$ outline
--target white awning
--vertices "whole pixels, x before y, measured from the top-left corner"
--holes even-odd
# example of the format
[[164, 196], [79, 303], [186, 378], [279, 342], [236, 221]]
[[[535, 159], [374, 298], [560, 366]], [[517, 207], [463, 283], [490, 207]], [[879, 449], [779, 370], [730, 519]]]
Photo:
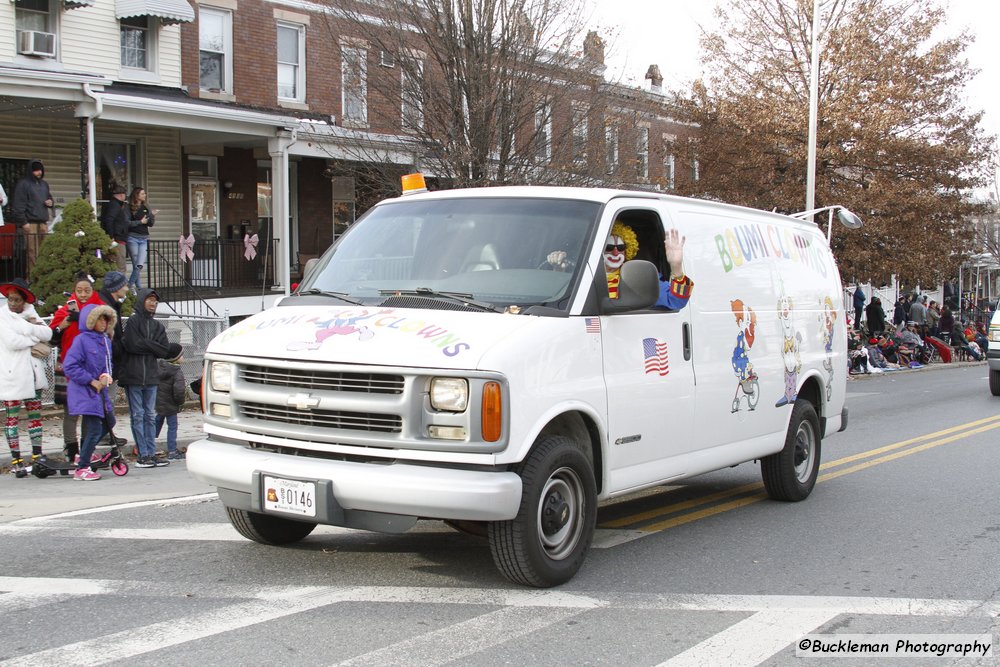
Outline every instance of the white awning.
[[[168, 24], [195, 21], [195, 12], [187, 0], [116, 0], [116, 17], [119, 19], [140, 16], [147, 16], [159, 18], [164, 24]], [[92, 2], [95, 0], [83, 0], [87, 2]]]
[[96, 4], [96, 0], [64, 0], [63, 3], [66, 9], [71, 9], [83, 7], [91, 7]]

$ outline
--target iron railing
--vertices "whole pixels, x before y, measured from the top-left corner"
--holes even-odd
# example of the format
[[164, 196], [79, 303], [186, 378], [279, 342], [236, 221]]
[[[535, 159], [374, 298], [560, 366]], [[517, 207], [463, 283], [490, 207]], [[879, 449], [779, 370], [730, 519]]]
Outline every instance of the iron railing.
[[[216, 239], [198, 240], [193, 248], [194, 258], [186, 262], [180, 260], [178, 241], [150, 240], [143, 284], [155, 288], [161, 299], [178, 307], [185, 301], [203, 302], [207, 299], [223, 296], [235, 296], [268, 290], [276, 285], [276, 258], [281, 250], [280, 239], [258, 244], [254, 259], [246, 259], [244, 242], [239, 240]], [[209, 307], [208, 311], [184, 313], [194, 315], [216, 315]]]
[[18, 277], [28, 280], [27, 253], [26, 253], [29, 236], [37, 241], [38, 248], [45, 239], [48, 234], [39, 234], [29, 235], [24, 233], [23, 229], [17, 229], [13, 223], [8, 221], [0, 230], [0, 282], [8, 282]]

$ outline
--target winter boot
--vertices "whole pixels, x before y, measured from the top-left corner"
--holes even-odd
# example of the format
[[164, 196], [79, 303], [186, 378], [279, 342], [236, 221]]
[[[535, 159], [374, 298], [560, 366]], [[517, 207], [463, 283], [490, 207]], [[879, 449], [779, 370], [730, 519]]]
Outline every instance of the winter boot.
[[75, 463], [79, 452], [79, 443], [76, 441], [65, 443], [64, 453], [68, 463]]

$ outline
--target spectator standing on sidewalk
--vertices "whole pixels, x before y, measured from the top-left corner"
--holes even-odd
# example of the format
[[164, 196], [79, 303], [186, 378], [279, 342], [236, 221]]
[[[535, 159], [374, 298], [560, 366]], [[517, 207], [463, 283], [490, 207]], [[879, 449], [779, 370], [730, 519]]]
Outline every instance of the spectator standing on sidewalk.
[[905, 294], [900, 294], [895, 304], [892, 322], [895, 328], [896, 333], [900, 332], [905, 327], [907, 319], [907, 298]]
[[37, 317], [33, 304], [36, 298], [23, 279], [17, 278], [11, 282], [0, 286], [0, 294], [6, 297], [6, 303], [0, 306], [0, 399], [3, 403], [5, 415], [5, 433], [12, 459], [11, 469], [19, 479], [26, 475], [26, 470], [20, 451], [19, 431], [20, 421], [19, 414], [22, 406], [27, 409], [28, 433], [32, 449], [32, 462], [42, 456], [41, 390], [48, 385], [44, 369], [32, 355], [33, 346], [51, 340], [52, 331]]
[[79, 452], [79, 444], [82, 437], [77, 436], [79, 416], [70, 414], [67, 398], [67, 386], [63, 368], [66, 355], [76, 337], [80, 332], [79, 321], [82, 309], [87, 305], [99, 305], [103, 303], [93, 288], [92, 278], [85, 272], [79, 272], [74, 277], [73, 291], [64, 305], [57, 309], [49, 325], [53, 332], [53, 340], [60, 348], [55, 370], [54, 402], [63, 407], [63, 433], [64, 449], [67, 460], [72, 463]]
[[147, 203], [147, 193], [143, 187], [135, 187], [128, 199], [129, 224], [127, 246], [128, 255], [132, 264], [132, 272], [128, 281], [131, 290], [134, 294], [141, 286], [141, 271], [146, 262], [148, 251], [149, 228], [155, 224], [155, 215], [158, 211], [149, 209]]
[[885, 331], [885, 314], [882, 307], [880, 298], [874, 295], [866, 308], [866, 315], [869, 333], [870, 336], [876, 336]]
[[862, 329], [862, 315], [865, 304], [866, 298], [860, 284], [858, 284], [853, 294], [853, 304], [855, 315], [854, 328], [859, 331]]
[[129, 318], [124, 328], [122, 363], [117, 379], [125, 389], [128, 399], [132, 432], [140, 455], [135, 465], [146, 468], [170, 465], [168, 460], [161, 460], [156, 458], [156, 414], [155, 409], [159, 380], [158, 360], [170, 357], [169, 343], [164, 326], [154, 318], [158, 302], [158, 296], [154, 290], [145, 288], [138, 291], [136, 312]]
[[[116, 315], [116, 320], [112, 337], [113, 345], [112, 351], [113, 355], [114, 375], [117, 380], [118, 367], [121, 365], [122, 355], [123, 331], [124, 324], [121, 312], [122, 304], [126, 297], [128, 290], [126, 277], [123, 273], [116, 271], [108, 271], [102, 279], [103, 286], [98, 292], [99, 299], [114, 310]], [[113, 403], [117, 390], [117, 381], [110, 391]]]
[[[111, 199], [104, 205], [100, 217], [100, 222], [104, 231], [114, 242], [111, 249], [117, 270], [123, 274], [126, 270], [126, 255], [130, 224], [130, 217], [126, 201], [126, 189], [122, 186], [117, 184], [113, 186]], [[121, 318], [119, 312], [119, 323]]]
[[941, 317], [941, 313], [937, 301], [931, 300], [928, 306], [926, 314], [926, 320], [927, 322], [929, 335], [934, 336], [938, 336], [939, 332], [939, 322]]
[[167, 423], [167, 460], [181, 460], [185, 458], [185, 454], [177, 451], [178, 414], [183, 408], [186, 398], [186, 380], [181, 365], [183, 363], [182, 346], [176, 343], [169, 343], [168, 348], [168, 358], [158, 360], [159, 376], [159, 384], [156, 397], [156, 437], [159, 437], [164, 423]]
[[54, 204], [48, 183], [44, 180], [45, 170], [43, 162], [39, 159], [32, 159], [29, 164], [28, 173], [16, 184], [13, 196], [11, 210], [14, 222], [26, 237], [26, 260], [25, 279], [29, 278], [37, 257], [38, 248], [48, 229], [49, 220]]
[[909, 315], [909, 320], [915, 323], [918, 331], [923, 329], [926, 324], [926, 303], [927, 299], [926, 294], [922, 296], [914, 297], [914, 300], [910, 308]]
[[955, 324], [955, 320], [951, 310], [948, 306], [944, 306], [942, 309], [939, 321], [939, 337], [945, 341], [951, 343], [950, 337]]
[[66, 355], [63, 367], [67, 380], [67, 401], [70, 413], [82, 417], [84, 425], [79, 457], [73, 479], [84, 481], [100, 480], [100, 475], [89, 467], [97, 443], [115, 423], [114, 411], [107, 389], [112, 383], [113, 364], [111, 335], [114, 330], [117, 316], [111, 306], [90, 304], [82, 309], [80, 316], [80, 332], [74, 339]]

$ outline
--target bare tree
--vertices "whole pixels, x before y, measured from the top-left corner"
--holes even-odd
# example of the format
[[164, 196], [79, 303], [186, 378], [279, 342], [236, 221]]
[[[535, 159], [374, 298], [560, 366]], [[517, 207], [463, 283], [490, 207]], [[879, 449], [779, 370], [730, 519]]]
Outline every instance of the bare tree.
[[[600, 149], [603, 139], [603, 44], [594, 33], [584, 39], [585, 23], [582, 0], [412, 0], [408, 2], [362, 2], [347, 7], [330, 5], [327, 24], [332, 38], [341, 44], [345, 84], [343, 113], [339, 123], [350, 133], [343, 142], [353, 161], [381, 179], [390, 191], [398, 187], [398, 174], [404, 169], [392, 152], [410, 154], [415, 166], [454, 187], [535, 183], [597, 183], [606, 175]], [[365, 86], [366, 101], [352, 99], [351, 85]]]
[[[933, 284], [952, 274], [974, 244], [969, 219], [981, 209], [967, 194], [985, 183], [992, 144], [978, 124], [983, 113], [965, 108], [964, 87], [975, 73], [962, 55], [972, 38], [968, 34], [938, 39], [945, 12], [934, 0], [826, 0], [821, 3], [821, 44], [816, 183], [816, 206], [843, 204], [864, 218], [864, 228], [833, 235], [833, 245], [844, 277], [882, 282], [894, 274], [911, 283]], [[715, 197], [763, 209], [801, 211], [805, 200], [809, 88], [813, 0], [729, 0], [719, 12], [720, 30], [702, 39], [708, 79], [697, 83], [686, 102], [687, 118], [701, 126], [700, 138], [686, 148], [700, 163], [702, 180], [685, 185], [688, 193]]]

